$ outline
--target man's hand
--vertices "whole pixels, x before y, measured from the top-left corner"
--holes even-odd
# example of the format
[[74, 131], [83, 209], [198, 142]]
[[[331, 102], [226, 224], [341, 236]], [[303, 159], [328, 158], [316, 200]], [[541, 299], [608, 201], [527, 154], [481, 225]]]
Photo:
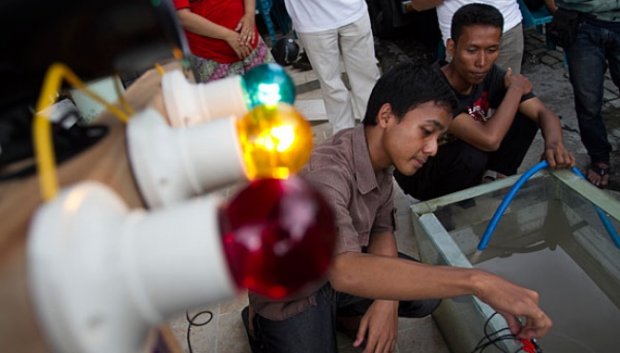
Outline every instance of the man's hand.
[[545, 142], [545, 150], [543, 154], [543, 158], [547, 161], [550, 167], [559, 169], [564, 168], [570, 168], [576, 164], [575, 158], [572, 153], [568, 151], [562, 143], [549, 143]]
[[[486, 273], [479, 283], [479, 292], [475, 293], [479, 298], [504, 316], [509, 325], [511, 332], [521, 338], [530, 339], [536, 337], [542, 337], [549, 331], [552, 326], [552, 320], [539, 308], [539, 296], [537, 292], [518, 286], [497, 276]], [[520, 323], [519, 318], [525, 318], [525, 323]]]
[[543, 104], [539, 98], [534, 97], [520, 103], [519, 112], [525, 116], [533, 120], [537, 123], [541, 130], [545, 145], [542, 157], [547, 160], [551, 168], [568, 168], [575, 165], [575, 157], [568, 151], [563, 143], [563, 133], [560, 118]]
[[239, 58], [239, 59], [243, 59], [250, 55], [251, 51], [251, 47], [241, 43], [241, 35], [234, 31], [229, 31], [225, 38], [225, 39], [228, 44], [235, 52]]
[[235, 30], [235, 31], [239, 33], [239, 38], [240, 44], [244, 45], [247, 47], [254, 47], [256, 42], [255, 29], [255, 19], [253, 14], [245, 14], [240, 20]]
[[360, 347], [367, 336], [367, 342], [363, 353], [389, 353], [395, 350], [398, 328], [398, 301], [375, 300], [362, 318], [353, 346]]
[[513, 75], [512, 70], [509, 68], [506, 72], [504, 79], [504, 83], [507, 90], [512, 88], [513, 89], [518, 89], [521, 93], [521, 95], [529, 94], [533, 88], [532, 84], [529, 79], [522, 75], [521, 74]]

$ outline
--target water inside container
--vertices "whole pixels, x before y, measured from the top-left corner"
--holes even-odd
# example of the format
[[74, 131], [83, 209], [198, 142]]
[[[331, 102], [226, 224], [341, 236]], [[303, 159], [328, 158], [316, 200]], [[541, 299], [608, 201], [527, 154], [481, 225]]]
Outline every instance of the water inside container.
[[[545, 352], [569, 353], [574, 352], [618, 352], [620, 347], [620, 250], [615, 247], [596, 215], [592, 204], [563, 185], [552, 182], [547, 178], [541, 178], [529, 183], [518, 195], [500, 221], [488, 247], [481, 256], [472, 262], [475, 267], [495, 273], [539, 292], [541, 306], [555, 322], [552, 331], [539, 342]], [[481, 196], [464, 203], [449, 205], [435, 213], [464, 255], [471, 260], [477, 245], [505, 191]], [[618, 222], [614, 220], [615, 229], [620, 229]]]

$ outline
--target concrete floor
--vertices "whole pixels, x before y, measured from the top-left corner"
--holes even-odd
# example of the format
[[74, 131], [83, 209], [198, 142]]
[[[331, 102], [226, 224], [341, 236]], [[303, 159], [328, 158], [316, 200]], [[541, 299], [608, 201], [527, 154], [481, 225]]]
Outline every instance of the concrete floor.
[[[562, 123], [565, 133], [565, 141], [568, 148], [573, 151], [582, 167], [587, 165], [588, 158], [580, 141], [572, 100], [572, 92], [562, 60], [564, 55], [558, 50], [550, 50], [545, 47], [544, 36], [532, 30], [526, 30], [526, 49], [523, 72], [534, 84], [534, 91], [553, 111], [562, 116]], [[226, 353], [231, 352], [250, 352], [240, 316], [240, 312], [247, 303], [247, 293], [240, 293], [237, 298], [207, 308], [214, 313], [213, 319], [207, 326], [192, 328], [192, 344], [194, 352]], [[331, 128], [325, 120], [325, 113], [316, 76], [312, 71], [301, 72], [293, 69], [288, 69], [296, 84], [298, 92], [296, 106], [313, 124], [315, 143], [319, 143], [331, 135]], [[445, 353], [449, 351], [432, 317], [422, 319], [400, 319], [399, 326], [398, 352], [405, 353], [412, 352]], [[405, 195], [396, 187], [396, 199], [399, 230], [397, 236], [400, 250], [408, 254], [417, 255], [417, 250], [411, 224], [409, 205], [414, 201]], [[610, 82], [606, 82], [605, 104], [604, 113], [608, 119], [620, 108], [620, 98], [617, 90]], [[184, 314], [169, 322], [176, 336], [183, 347], [187, 350], [187, 322]], [[538, 162], [543, 149], [542, 137], [538, 135], [520, 170], [524, 171]], [[617, 159], [616, 149], [620, 143], [620, 129], [615, 121], [609, 131], [614, 151], [613, 161]], [[343, 335], [339, 339], [340, 352], [355, 352], [351, 345], [352, 341]], [[405, 58], [408, 53], [402, 53]]]

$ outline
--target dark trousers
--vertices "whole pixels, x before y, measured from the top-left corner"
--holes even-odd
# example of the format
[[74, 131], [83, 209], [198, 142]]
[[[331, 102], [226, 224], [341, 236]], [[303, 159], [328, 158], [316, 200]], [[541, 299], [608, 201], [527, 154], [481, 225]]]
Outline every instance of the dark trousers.
[[[254, 330], [254, 337], [251, 341], [253, 353], [263, 352], [268, 353], [337, 353], [336, 330], [336, 316], [354, 316], [363, 315], [374, 300], [359, 297], [335, 291], [328, 282], [316, 294], [316, 305], [290, 318], [280, 321], [270, 320], [255, 314], [253, 322]], [[441, 300], [421, 300], [417, 301], [400, 301], [398, 313], [400, 317], [423, 317], [432, 313], [439, 304]], [[399, 257], [416, 260], [406, 255], [399, 254]]]
[[593, 163], [600, 162], [609, 163], [609, 156], [611, 148], [601, 113], [604, 94], [604, 76], [608, 66], [613, 81], [616, 87], [620, 87], [620, 23], [584, 20], [579, 26], [575, 42], [566, 51], [571, 82], [573, 87], [575, 106], [582, 141]]
[[465, 189], [480, 184], [484, 170], [493, 170], [506, 175], [516, 174], [518, 168], [522, 162], [538, 130], [537, 124], [530, 119], [518, 113], [497, 151], [491, 152], [485, 152], [461, 140], [455, 140], [440, 146], [436, 156], [430, 157], [424, 165], [413, 176], [406, 176], [395, 170], [394, 175], [395, 179], [404, 192], [419, 200], [427, 200]]

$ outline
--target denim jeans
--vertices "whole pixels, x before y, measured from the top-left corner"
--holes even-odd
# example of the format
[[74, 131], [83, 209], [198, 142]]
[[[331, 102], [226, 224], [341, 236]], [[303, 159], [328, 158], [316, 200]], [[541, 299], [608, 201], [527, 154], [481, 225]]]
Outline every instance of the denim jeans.
[[[280, 321], [276, 321], [255, 315], [253, 322], [255, 337], [252, 343], [254, 353], [264, 352], [269, 353], [337, 353], [336, 330], [336, 319], [338, 315], [349, 316], [363, 315], [374, 300], [359, 297], [335, 291], [328, 282], [316, 294], [316, 305], [290, 318]], [[429, 315], [436, 309], [440, 302], [439, 300], [420, 300], [418, 301], [400, 301], [398, 313], [400, 317], [423, 317]], [[403, 254], [398, 255], [402, 258], [413, 259]]]
[[620, 87], [620, 23], [607, 22], [592, 20], [583, 20], [580, 24], [574, 44], [566, 51], [569, 68], [570, 78], [573, 88], [575, 105], [582, 142], [586, 148], [593, 163], [600, 162], [609, 163], [609, 156], [611, 148], [601, 114], [604, 90], [604, 74], [609, 66], [612, 79], [616, 87]]

